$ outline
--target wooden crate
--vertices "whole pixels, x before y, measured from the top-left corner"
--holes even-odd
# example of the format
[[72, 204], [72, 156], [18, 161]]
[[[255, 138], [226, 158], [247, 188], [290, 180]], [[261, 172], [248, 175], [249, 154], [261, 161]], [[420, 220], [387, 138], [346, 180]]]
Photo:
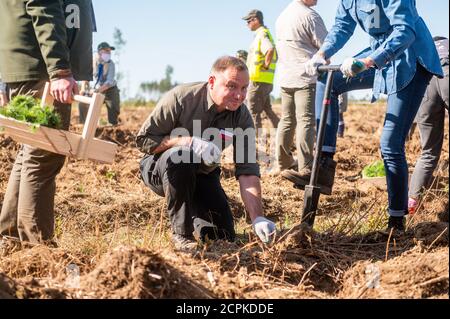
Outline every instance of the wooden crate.
[[[82, 134], [76, 134], [68, 131], [48, 128], [42, 126], [35, 129], [32, 124], [27, 123], [4, 117], [0, 115], [0, 126], [4, 128], [4, 132], [18, 142], [36, 147], [51, 152], [79, 159], [86, 160], [86, 159], [109, 164], [113, 163], [117, 149], [117, 144], [95, 138], [95, 134], [97, 127], [101, 109], [105, 96], [96, 92], [92, 97], [87, 97], [78, 95], [74, 96], [74, 100], [81, 103], [89, 104], [89, 110]], [[53, 105], [53, 98], [50, 94], [50, 84], [47, 83], [44, 90], [44, 94], [42, 100], [42, 106], [47, 105]]]

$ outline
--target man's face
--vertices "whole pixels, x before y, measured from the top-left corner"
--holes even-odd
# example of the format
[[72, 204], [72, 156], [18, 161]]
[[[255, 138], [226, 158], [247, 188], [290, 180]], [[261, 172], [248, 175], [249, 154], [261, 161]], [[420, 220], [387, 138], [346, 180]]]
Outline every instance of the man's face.
[[258, 19], [255, 17], [254, 17], [247, 20], [247, 24], [248, 28], [252, 31], [255, 31], [261, 26]]
[[240, 71], [232, 67], [221, 73], [212, 74], [209, 78], [208, 82], [210, 87], [211, 98], [218, 107], [218, 111], [221, 112], [226, 110], [235, 111], [242, 105], [246, 97], [249, 84], [249, 75], [247, 71]]
[[317, 1], [319, 0], [302, 0], [305, 5], [309, 7], [312, 7], [317, 5]]

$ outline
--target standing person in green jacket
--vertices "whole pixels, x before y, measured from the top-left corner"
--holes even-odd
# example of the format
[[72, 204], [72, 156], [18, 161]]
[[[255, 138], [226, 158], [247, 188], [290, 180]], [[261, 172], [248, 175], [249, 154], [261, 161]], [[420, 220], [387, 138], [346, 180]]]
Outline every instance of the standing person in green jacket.
[[[55, 99], [54, 108], [61, 116], [64, 130], [69, 128], [72, 97], [78, 91], [76, 81], [92, 80], [92, 32], [94, 28], [93, 10], [91, 0], [55, 0], [51, 1], [39, 0], [1, 0], [0, 6], [0, 68], [2, 79], [7, 85], [8, 94], [10, 99], [18, 95], [28, 95], [38, 98], [42, 96], [44, 85], [49, 80], [51, 84], [51, 94]], [[22, 242], [41, 243], [52, 240], [54, 231], [54, 214], [55, 178], [60, 171], [65, 161], [64, 156], [44, 151], [29, 145], [22, 145], [12, 169], [0, 214], [0, 240], [16, 239]]]

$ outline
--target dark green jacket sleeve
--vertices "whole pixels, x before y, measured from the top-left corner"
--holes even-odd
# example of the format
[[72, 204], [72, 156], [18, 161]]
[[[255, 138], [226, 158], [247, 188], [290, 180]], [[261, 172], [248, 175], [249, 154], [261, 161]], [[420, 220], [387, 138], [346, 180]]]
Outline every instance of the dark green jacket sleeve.
[[147, 154], [153, 154], [154, 150], [160, 145], [164, 138], [171, 135], [177, 126], [179, 116], [181, 112], [181, 106], [178, 102], [174, 89], [166, 94], [158, 103], [151, 115], [148, 118], [137, 135], [136, 143], [140, 151]]
[[36, 37], [38, 41], [41, 53], [46, 66], [48, 75], [51, 77], [58, 70], [70, 69], [69, 54], [69, 49], [67, 45], [66, 23], [65, 19], [63, 2], [56, 0], [28, 0], [26, 3], [26, 12], [31, 17]]
[[[4, 82], [8, 83], [43, 80], [48, 79], [49, 75], [58, 70], [72, 69], [69, 58], [70, 54], [69, 49], [76, 42], [76, 38], [71, 39], [67, 35], [70, 30], [75, 35], [80, 34], [78, 29], [66, 29], [65, 8], [66, 0], [0, 0], [0, 73]], [[78, 0], [81, 13], [83, 13], [84, 3], [90, 4], [89, 0]], [[85, 23], [81, 23], [81, 29], [88, 31], [92, 28], [89, 24], [89, 30], [84, 27]], [[92, 39], [92, 33], [86, 32]]]

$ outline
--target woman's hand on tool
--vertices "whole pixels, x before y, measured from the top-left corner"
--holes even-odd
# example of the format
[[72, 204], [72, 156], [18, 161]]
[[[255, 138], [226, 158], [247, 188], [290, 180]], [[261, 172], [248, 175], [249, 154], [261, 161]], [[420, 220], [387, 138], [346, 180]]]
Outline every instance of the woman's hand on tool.
[[350, 77], [354, 77], [360, 73], [365, 71], [375, 65], [374, 61], [370, 57], [362, 59], [350, 58], [346, 58], [343, 63], [341, 67], [341, 71], [345, 77], [350, 78]]

